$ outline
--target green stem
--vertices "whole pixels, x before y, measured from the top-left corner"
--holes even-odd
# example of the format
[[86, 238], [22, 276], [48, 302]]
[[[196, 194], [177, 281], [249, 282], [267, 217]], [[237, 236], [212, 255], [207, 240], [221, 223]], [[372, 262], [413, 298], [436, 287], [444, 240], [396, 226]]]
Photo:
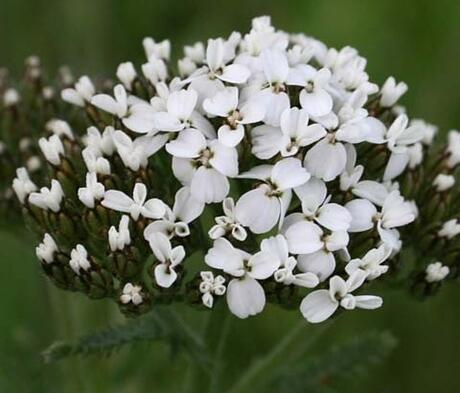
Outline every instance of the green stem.
[[229, 311], [227, 309], [223, 319], [221, 329], [220, 336], [215, 353], [213, 360], [213, 367], [211, 372], [209, 389], [209, 393], [218, 393], [221, 385], [221, 375], [224, 365], [223, 354], [224, 354], [230, 329], [232, 318]]
[[282, 362], [285, 357], [290, 351], [291, 344], [295, 341], [299, 334], [305, 331], [306, 327], [306, 322], [302, 320], [294, 326], [292, 330], [265, 356], [261, 359], [254, 362], [245, 373], [226, 393], [242, 393], [248, 391], [254, 391], [254, 386], [261, 380], [266, 379], [267, 372], [276, 368], [274, 367], [278, 362]]

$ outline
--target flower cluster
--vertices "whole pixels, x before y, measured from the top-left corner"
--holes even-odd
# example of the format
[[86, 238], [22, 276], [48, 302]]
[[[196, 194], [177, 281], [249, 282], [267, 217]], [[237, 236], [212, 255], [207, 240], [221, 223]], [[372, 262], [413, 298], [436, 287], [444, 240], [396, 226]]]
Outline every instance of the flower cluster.
[[[69, 118], [54, 119], [49, 134], [38, 139], [38, 147], [48, 166], [47, 184], [41, 190], [29, 176], [30, 168], [20, 167], [12, 185], [30, 223], [45, 238], [36, 250], [45, 272], [61, 288], [83, 292], [92, 297], [115, 298], [123, 312], [136, 315], [148, 310], [155, 304], [183, 301], [210, 309], [225, 295], [229, 311], [242, 319], [262, 312], [268, 301], [288, 308], [297, 307], [308, 322], [319, 323], [331, 317], [337, 310], [376, 309], [382, 305], [382, 298], [373, 294], [369, 282], [389, 276], [403, 275], [417, 294], [430, 294], [444, 279], [456, 276], [458, 268], [459, 201], [455, 183], [455, 170], [460, 161], [460, 133], [451, 131], [447, 147], [437, 151], [432, 145], [437, 128], [421, 120], [411, 119], [397, 103], [408, 87], [390, 76], [381, 87], [369, 80], [365, 59], [352, 47], [335, 50], [308, 36], [275, 30], [268, 17], [255, 18], [248, 34], [233, 33], [227, 38], [210, 39], [184, 48], [184, 56], [177, 62], [178, 76], [173, 75], [169, 41], [157, 42], [147, 37], [143, 42], [147, 60], [138, 70], [130, 61], [120, 64], [116, 73], [119, 82], [110, 93], [98, 91], [87, 76], [61, 91], [62, 100], [68, 103], [67, 109], [87, 115], [85, 127]], [[415, 249], [416, 259], [412, 267], [400, 257], [402, 249]]]

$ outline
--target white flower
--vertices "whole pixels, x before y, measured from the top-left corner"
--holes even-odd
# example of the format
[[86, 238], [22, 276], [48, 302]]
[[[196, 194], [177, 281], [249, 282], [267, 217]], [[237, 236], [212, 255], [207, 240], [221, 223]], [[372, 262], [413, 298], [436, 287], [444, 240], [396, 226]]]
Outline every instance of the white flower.
[[286, 85], [289, 73], [289, 66], [286, 55], [282, 51], [274, 49], [264, 49], [261, 54], [260, 59], [262, 63], [263, 79], [253, 84], [248, 89], [256, 90], [252, 93], [251, 98], [263, 104], [265, 108], [265, 116], [263, 120], [266, 125], [277, 127], [280, 125], [280, 119], [282, 112], [290, 107], [290, 100], [286, 90]]
[[383, 244], [378, 248], [374, 248], [368, 251], [365, 256], [361, 259], [354, 259], [348, 262], [345, 268], [346, 272], [351, 276], [355, 271], [360, 270], [364, 271], [367, 275], [367, 280], [373, 280], [379, 277], [388, 271], [388, 266], [381, 264], [384, 262], [390, 257], [392, 249]]
[[356, 308], [369, 309], [375, 309], [381, 307], [383, 302], [381, 298], [377, 296], [367, 295], [360, 295], [358, 296], [352, 295], [352, 292], [361, 286], [366, 278], [366, 273], [360, 270], [356, 270], [345, 282], [341, 277], [337, 276], [332, 277], [329, 282], [329, 290], [324, 289], [313, 291], [304, 298], [300, 306], [300, 309], [305, 319], [311, 323], [319, 323], [325, 321], [337, 310], [339, 306], [347, 310], [351, 310]]
[[13, 88], [9, 88], [4, 92], [3, 97], [3, 104], [6, 108], [14, 106], [18, 104], [20, 100], [20, 96], [17, 90]]
[[325, 250], [331, 252], [338, 251], [346, 248], [349, 241], [349, 235], [345, 230], [333, 231], [329, 234], [325, 234], [323, 230], [317, 225], [309, 221], [302, 220], [294, 223], [285, 230], [285, 235], [289, 245], [289, 251], [294, 254], [312, 254], [318, 252], [316, 251]]
[[50, 131], [54, 134], [60, 137], [62, 136], [66, 137], [71, 140], [74, 140], [74, 136], [71, 128], [69, 124], [65, 121], [58, 119], [54, 119], [50, 120], [46, 123], [45, 128]]
[[142, 71], [145, 77], [151, 84], [155, 86], [159, 82], [165, 82], [168, 76], [168, 71], [166, 63], [161, 59], [156, 58], [152, 57], [149, 61], [141, 66]]
[[454, 186], [455, 182], [455, 177], [451, 175], [442, 174], [438, 174], [433, 181], [433, 185], [436, 189], [439, 192], [443, 192], [448, 190]]
[[172, 248], [170, 241], [164, 234], [158, 232], [156, 233], [152, 233], [149, 239], [149, 244], [155, 256], [160, 263], [155, 267], [154, 272], [156, 283], [163, 288], [169, 288], [177, 280], [177, 274], [175, 270], [175, 267], [182, 263], [185, 257], [185, 251], [182, 245]]
[[221, 38], [208, 40], [208, 44], [206, 50], [206, 65], [198, 70], [190, 76], [191, 83], [191, 87], [197, 91], [203, 98], [213, 97], [217, 91], [221, 90], [224, 86], [223, 82], [234, 84], [241, 84], [246, 82], [250, 75], [250, 70], [243, 65], [239, 64], [226, 65], [234, 56], [234, 49], [231, 41], [225, 41]]
[[210, 271], [201, 271], [200, 274], [202, 280], [199, 286], [199, 289], [202, 295], [202, 302], [207, 308], [212, 308], [214, 303], [214, 299], [213, 295], [220, 296], [224, 295], [226, 291], [225, 282], [225, 278], [220, 275], [214, 277], [214, 274]]
[[205, 99], [203, 103], [203, 107], [206, 112], [212, 116], [217, 116], [225, 119], [225, 123], [218, 130], [218, 137], [220, 142], [226, 146], [233, 147], [239, 144], [243, 138], [245, 133], [245, 124], [257, 123], [263, 119], [265, 115], [265, 108], [260, 104], [255, 101], [249, 101], [242, 103], [238, 103], [239, 95], [238, 88], [234, 87], [228, 87], [218, 92], [214, 97]]
[[201, 202], [209, 203], [220, 202], [227, 196], [230, 187], [227, 177], [235, 177], [238, 173], [238, 155], [236, 149], [222, 145], [218, 140], [206, 140], [202, 133], [194, 129], [187, 129], [180, 132], [177, 138], [166, 145], [166, 149], [168, 153], [174, 156], [173, 161], [173, 170], [175, 177], [185, 185], [190, 185], [191, 193], [194, 198]]
[[398, 154], [405, 153], [407, 150], [407, 146], [411, 145], [422, 140], [424, 136], [424, 129], [417, 124], [411, 124], [408, 128], [409, 120], [406, 114], [400, 114], [394, 121], [389, 128], [386, 134], [386, 138], [388, 147], [391, 152]]
[[243, 225], [239, 223], [236, 217], [235, 206], [233, 198], [225, 198], [222, 204], [225, 215], [216, 217], [215, 218], [216, 225], [211, 228], [208, 233], [210, 238], [214, 240], [229, 234], [235, 239], [240, 241], [244, 241], [247, 237], [247, 233]]
[[114, 87], [114, 97], [106, 94], [98, 94], [93, 96], [91, 100], [91, 104], [100, 109], [120, 118], [125, 117], [128, 113], [128, 98], [127, 93], [123, 85], [119, 84]]
[[129, 216], [123, 215], [120, 221], [118, 231], [115, 226], [111, 226], [108, 232], [108, 236], [109, 244], [111, 251], [114, 252], [118, 250], [121, 251], [127, 246], [131, 244], [131, 238], [129, 228]]
[[460, 234], [460, 224], [457, 219], [452, 219], [447, 221], [446, 221], [438, 232], [438, 236], [440, 237], [444, 237], [450, 240], [459, 234]]
[[81, 202], [87, 207], [91, 209], [95, 208], [95, 201], [99, 201], [104, 197], [105, 189], [104, 185], [98, 182], [97, 175], [94, 171], [86, 174], [86, 187], [82, 187], [78, 189], [78, 197]]
[[93, 173], [93, 172], [98, 174], [105, 175], [110, 175], [111, 171], [110, 162], [105, 158], [101, 156], [99, 150], [95, 149], [92, 147], [86, 147], [82, 152], [82, 157], [85, 164], [87, 168], [88, 172]]
[[69, 264], [73, 271], [79, 276], [81, 270], [87, 271], [91, 268], [91, 264], [89, 260], [87, 251], [83, 245], [78, 244], [71, 252]]
[[426, 276], [425, 278], [427, 282], [431, 283], [438, 282], [443, 280], [449, 275], [450, 271], [449, 267], [444, 265], [440, 262], [436, 262], [428, 265], [426, 269]]
[[401, 96], [405, 94], [408, 89], [408, 85], [403, 82], [396, 83], [395, 78], [390, 76], [385, 82], [380, 91], [380, 105], [383, 107], [392, 107], [399, 100]]
[[74, 105], [78, 106], [83, 107], [88, 103], [90, 103], [92, 98], [95, 93], [95, 89], [90, 79], [86, 76], [82, 76], [75, 84], [75, 88], [67, 88], [61, 91], [61, 95], [62, 99], [67, 102]]
[[139, 137], [133, 140], [126, 134], [121, 131], [116, 131], [114, 135], [114, 142], [118, 153], [125, 166], [133, 171], [137, 171], [142, 167], [147, 167], [149, 158], [163, 147], [169, 138], [166, 134], [162, 135], [148, 136], [150, 135]]
[[135, 305], [139, 305], [143, 302], [142, 293], [141, 295], [142, 287], [138, 286], [139, 285], [134, 285], [131, 283], [126, 283], [123, 288], [122, 295], [120, 296], [120, 300], [122, 304], [126, 304], [131, 303]]
[[300, 94], [300, 103], [303, 109], [305, 109], [309, 115], [317, 117], [326, 115], [332, 110], [333, 100], [327, 89], [329, 81], [331, 78], [331, 73], [329, 69], [323, 68], [318, 70], [309, 65], [302, 64], [295, 67], [291, 72], [289, 83], [292, 85], [302, 86], [303, 88]]
[[344, 231], [348, 230], [352, 219], [351, 215], [346, 208], [336, 203], [330, 203], [331, 196], [327, 196], [327, 188], [324, 182], [316, 178], [312, 177], [308, 182], [294, 190], [301, 202], [303, 216], [309, 220], [313, 220], [322, 226], [332, 231]]
[[51, 189], [45, 187], [41, 188], [39, 192], [32, 192], [29, 196], [29, 203], [38, 207], [45, 210], [50, 210], [56, 213], [60, 211], [62, 199], [64, 198], [64, 193], [62, 187], [58, 181], [53, 179], [51, 182]]
[[47, 161], [56, 166], [61, 164], [61, 156], [64, 156], [65, 152], [64, 150], [64, 146], [59, 136], [54, 134], [47, 139], [44, 137], [40, 138], [38, 142], [40, 148]]
[[349, 144], [345, 146], [347, 155], [347, 159], [345, 169], [340, 176], [340, 189], [343, 191], [347, 191], [355, 187], [359, 182], [361, 178], [364, 171], [364, 166], [360, 165], [356, 165], [356, 157], [357, 155], [356, 150], [353, 145]]
[[124, 86], [127, 90], [131, 90], [132, 89], [132, 85], [134, 81], [137, 77], [137, 75], [136, 71], [132, 62], [124, 62], [119, 65], [117, 69], [116, 75], [118, 79], [122, 82]]
[[288, 244], [283, 235], [277, 235], [277, 236], [264, 239], [261, 244], [261, 250], [271, 255], [272, 259], [278, 259], [280, 267], [275, 271], [274, 276], [275, 280], [286, 285], [294, 285], [309, 288], [313, 288], [319, 284], [319, 280], [316, 274], [310, 272], [304, 273], [294, 273], [294, 270], [297, 266], [297, 262], [294, 256], [289, 256], [288, 248]]
[[20, 202], [24, 203], [29, 194], [37, 190], [37, 187], [30, 178], [27, 169], [23, 167], [16, 169], [16, 177], [13, 181], [12, 186], [15, 193]]
[[171, 44], [169, 40], [164, 40], [160, 42], [155, 42], [151, 37], [147, 37], [143, 39], [143, 45], [144, 49], [147, 59], [153, 58], [151, 57], [162, 59], [169, 60], [170, 56], [171, 48]]
[[299, 109], [294, 107], [285, 109], [281, 114], [280, 123], [280, 128], [264, 125], [259, 126], [254, 128], [251, 133], [252, 141], [252, 152], [257, 158], [264, 159], [268, 159], [273, 157], [280, 152], [283, 157], [296, 155], [300, 148], [307, 146], [323, 138], [326, 134], [326, 130], [319, 124], [309, 124], [309, 118], [308, 113], [303, 109]]
[[292, 194], [292, 189], [300, 186], [309, 180], [310, 175], [301, 165], [300, 160], [291, 157], [281, 160], [272, 166], [268, 165], [264, 165], [254, 168], [247, 172], [240, 175], [239, 178], [258, 179], [264, 182], [256, 188], [242, 195], [236, 205], [236, 217], [241, 224], [248, 227], [254, 233], [263, 233], [267, 232], [275, 226], [278, 221], [281, 225], [288, 207], [290, 203]]
[[114, 152], [116, 148], [114, 140], [115, 129], [111, 126], [106, 126], [102, 134], [96, 127], [92, 126], [87, 129], [87, 134], [85, 140], [85, 145], [96, 151], [98, 151], [100, 155], [105, 154], [103, 155], [111, 156]]
[[447, 164], [449, 168], [453, 168], [460, 163], [460, 133], [456, 130], [451, 130], [448, 134], [448, 139], [447, 152], [449, 156], [447, 160]]
[[52, 237], [47, 233], [44, 236], [43, 240], [36, 249], [36, 254], [39, 259], [43, 262], [50, 264], [54, 261], [54, 255], [59, 251], [56, 243]]
[[213, 268], [220, 269], [236, 278], [230, 281], [227, 288], [227, 303], [231, 312], [238, 317], [243, 319], [262, 312], [266, 302], [265, 294], [262, 285], [256, 280], [264, 280], [272, 276], [275, 271], [279, 268], [280, 264], [279, 260], [269, 253], [264, 250], [252, 255], [233, 247], [229, 241], [223, 238], [220, 238], [214, 241], [214, 246], [209, 250], [205, 257], [206, 264]]
[[137, 221], [140, 215], [146, 218], [155, 219], [162, 218], [166, 211], [164, 203], [159, 199], [155, 198], [147, 199], [147, 187], [142, 183], [136, 183], [133, 190], [133, 198], [130, 197], [121, 191], [115, 190], [109, 190], [105, 192], [104, 197], [101, 203], [106, 208], [130, 214], [133, 220]]
[[[373, 228], [375, 220], [382, 229], [388, 229], [406, 225], [413, 221], [417, 217], [412, 203], [403, 199], [398, 190], [394, 190], [386, 196], [383, 202], [382, 208], [380, 214], [375, 206], [370, 201], [363, 199], [355, 199], [347, 203], [345, 206], [352, 215], [352, 221], [348, 232], [359, 232], [368, 230]], [[374, 203], [378, 202], [374, 199]]]
[[146, 227], [144, 231], [144, 238], [148, 241], [152, 233], [161, 232], [169, 238], [172, 238], [176, 236], [183, 237], [190, 235], [190, 231], [189, 224], [202, 214], [205, 206], [203, 202], [199, 202], [191, 195], [189, 187], [183, 187], [175, 194], [175, 201], [172, 209], [165, 205], [166, 212], [163, 218], [153, 222]]

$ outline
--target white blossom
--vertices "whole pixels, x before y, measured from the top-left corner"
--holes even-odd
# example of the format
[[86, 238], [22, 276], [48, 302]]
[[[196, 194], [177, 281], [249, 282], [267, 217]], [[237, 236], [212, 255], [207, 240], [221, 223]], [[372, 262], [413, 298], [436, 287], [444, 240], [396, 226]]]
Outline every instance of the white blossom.
[[45, 128], [50, 131], [54, 134], [60, 137], [66, 137], [70, 140], [75, 140], [74, 135], [72, 130], [70, 126], [66, 121], [58, 119], [53, 119], [51, 120], [50, 120], [46, 123]]
[[122, 295], [121, 293], [120, 300], [122, 304], [127, 304], [131, 303], [137, 306], [143, 302], [142, 291], [142, 287], [137, 285], [133, 285], [132, 283], [126, 283], [123, 288]]
[[444, 237], [450, 240], [459, 234], [460, 234], [460, 224], [457, 219], [451, 219], [443, 223], [443, 224], [441, 228], [438, 232], [438, 236], [440, 237]]
[[118, 79], [122, 82], [125, 88], [130, 91], [132, 89], [132, 85], [134, 81], [137, 77], [137, 75], [136, 71], [132, 62], [125, 62], [123, 63], [122, 63], [118, 66], [116, 74]]
[[182, 263], [185, 257], [185, 251], [182, 245], [172, 248], [170, 241], [164, 234], [158, 232], [156, 233], [152, 233], [149, 239], [150, 246], [155, 256], [160, 263], [155, 267], [154, 272], [156, 283], [163, 288], [168, 288], [177, 280], [177, 275], [175, 268], [181, 263]]
[[114, 226], [111, 226], [108, 232], [108, 239], [110, 248], [112, 252], [118, 251], [122, 251], [125, 247], [131, 244], [131, 238], [129, 228], [129, 216], [123, 215], [120, 221], [118, 229]]
[[381, 265], [389, 258], [391, 253], [391, 249], [384, 244], [378, 248], [374, 248], [370, 250], [366, 253], [362, 259], [354, 259], [348, 262], [345, 268], [346, 272], [351, 276], [355, 271], [360, 270], [364, 271], [367, 275], [367, 280], [373, 280], [377, 278], [388, 271], [388, 265]]
[[215, 217], [216, 224], [209, 230], [209, 234], [210, 238], [214, 240], [227, 235], [231, 235], [235, 239], [241, 241], [246, 240], [247, 236], [247, 232], [243, 225], [238, 221], [236, 217], [235, 206], [233, 198], [225, 198], [222, 204], [225, 216], [221, 216]]
[[118, 190], [109, 190], [104, 193], [104, 198], [101, 203], [106, 208], [129, 214], [133, 219], [137, 221], [141, 215], [146, 218], [153, 219], [157, 219], [163, 217], [166, 211], [164, 203], [160, 199], [156, 198], [147, 199], [147, 187], [142, 183], [136, 183], [133, 190], [133, 196], [131, 197]]
[[47, 161], [56, 166], [60, 165], [62, 156], [66, 155], [65, 154], [64, 146], [59, 136], [54, 134], [47, 139], [44, 137], [40, 138], [38, 142], [40, 148]]
[[425, 272], [426, 272], [426, 276], [425, 278], [427, 282], [431, 283], [438, 282], [443, 280], [449, 275], [450, 271], [449, 267], [444, 265], [440, 262], [436, 262], [428, 265]]
[[16, 170], [16, 178], [13, 180], [12, 187], [17, 197], [22, 204], [30, 194], [38, 189], [34, 182], [30, 179], [29, 174], [26, 168], [22, 167]]
[[205, 257], [205, 261], [207, 265], [213, 268], [221, 270], [234, 277], [229, 283], [227, 289], [227, 303], [231, 312], [238, 317], [243, 319], [261, 312], [265, 306], [266, 300], [264, 290], [258, 280], [264, 280], [272, 276], [274, 272], [280, 267], [280, 261], [267, 251], [260, 251], [253, 255], [239, 249], [233, 247], [229, 241], [223, 238], [220, 238], [214, 241], [214, 246], [209, 250]]
[[33, 192], [30, 194], [28, 199], [29, 203], [38, 207], [45, 210], [50, 210], [56, 213], [60, 211], [62, 201], [64, 197], [64, 192], [59, 181], [53, 179], [51, 182], [51, 188], [47, 188], [45, 187], [41, 188], [39, 192]]
[[319, 323], [326, 320], [335, 313], [339, 306], [347, 310], [352, 310], [356, 308], [369, 309], [375, 309], [381, 307], [383, 302], [380, 297], [371, 295], [353, 295], [352, 293], [362, 285], [367, 276], [363, 271], [358, 270], [345, 281], [339, 276], [332, 277], [329, 281], [329, 289], [322, 289], [311, 292], [304, 298], [300, 306], [300, 309], [305, 319], [311, 323]]
[[242, 195], [236, 205], [236, 216], [239, 222], [250, 229], [254, 233], [263, 233], [267, 232], [275, 226], [277, 222], [282, 223], [287, 209], [290, 203], [292, 194], [291, 190], [304, 184], [310, 178], [310, 174], [301, 166], [301, 162], [298, 159], [290, 157], [282, 160], [272, 166], [268, 165], [264, 165], [254, 168], [250, 171], [240, 175], [240, 178], [257, 179], [264, 182], [256, 188]]
[[36, 249], [36, 254], [39, 259], [46, 264], [50, 264], [54, 262], [55, 254], [59, 251], [56, 243], [52, 237], [47, 233], [44, 236], [43, 240]]
[[97, 175], [94, 171], [86, 174], [86, 186], [78, 189], [78, 197], [81, 202], [87, 207], [91, 209], [95, 208], [95, 203], [103, 198], [104, 198], [105, 188], [103, 184], [98, 182]]
[[61, 98], [65, 101], [71, 104], [78, 106], [83, 107], [87, 104], [90, 104], [92, 98], [95, 93], [95, 88], [89, 77], [83, 75], [75, 84], [74, 88], [67, 88], [61, 91]]
[[395, 77], [389, 77], [385, 82], [382, 87], [380, 91], [380, 105], [383, 107], [392, 107], [399, 100], [401, 96], [405, 94], [408, 89], [408, 85], [403, 82], [396, 83]]
[[73, 271], [79, 276], [82, 270], [87, 271], [91, 268], [91, 264], [88, 258], [88, 253], [86, 249], [83, 245], [79, 244], [71, 251], [69, 264]]
[[201, 280], [199, 287], [200, 292], [202, 295], [202, 302], [207, 308], [212, 308], [214, 303], [214, 296], [220, 296], [224, 295], [226, 291], [225, 282], [225, 278], [220, 275], [215, 276], [211, 271], [203, 271], [199, 273], [202, 281]]
[[128, 98], [127, 93], [124, 86], [119, 84], [114, 87], [114, 97], [107, 94], [98, 94], [93, 96], [91, 100], [91, 104], [100, 109], [111, 114], [120, 118], [125, 117], [128, 113]]
[[447, 165], [451, 168], [452, 168], [456, 166], [460, 163], [460, 133], [456, 130], [451, 130], [448, 134], [448, 139], [447, 152], [449, 156], [447, 160]]
[[438, 174], [433, 181], [433, 185], [436, 189], [439, 192], [443, 192], [448, 190], [454, 186], [455, 182], [455, 177], [451, 175], [442, 174]]

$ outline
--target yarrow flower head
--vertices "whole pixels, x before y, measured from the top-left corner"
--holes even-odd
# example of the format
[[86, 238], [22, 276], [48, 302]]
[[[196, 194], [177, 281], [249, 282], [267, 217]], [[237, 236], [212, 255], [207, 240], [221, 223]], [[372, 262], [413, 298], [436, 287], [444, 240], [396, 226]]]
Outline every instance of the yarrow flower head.
[[[147, 59], [141, 66], [125, 61], [115, 71], [120, 84], [98, 86], [86, 75], [74, 82], [67, 72], [59, 95], [44, 94], [43, 100], [61, 100], [62, 111], [47, 116], [36, 139], [24, 136], [14, 149], [1, 141], [0, 160], [17, 155], [24, 160], [10, 166], [8, 187], [1, 195], [14, 192], [26, 220], [44, 241], [35, 249], [45, 274], [61, 288], [113, 299], [125, 314], [141, 314], [158, 304], [182, 301], [204, 309], [212, 309], [220, 302], [226, 302], [230, 312], [242, 319], [261, 313], [269, 302], [297, 309], [309, 323], [319, 323], [333, 316], [337, 310], [376, 309], [383, 305], [382, 297], [373, 294], [372, 281], [398, 276], [397, 283], [407, 283], [417, 294], [428, 295], [459, 271], [460, 250], [457, 243], [460, 230], [455, 171], [460, 161], [460, 139], [458, 131], [450, 131], [446, 147], [441, 152], [431, 147], [438, 128], [419, 119], [412, 119], [398, 104], [408, 87], [391, 76], [380, 88], [366, 73], [366, 61], [353, 47], [335, 49], [303, 34], [290, 34], [273, 28], [269, 17], [254, 18], [250, 31], [187, 45], [177, 65], [178, 75], [172, 74], [171, 43], [145, 38], [143, 44]], [[3, 95], [5, 113], [14, 120], [22, 103], [21, 93], [7, 90]], [[415, 254], [414, 269], [402, 269], [408, 254], [400, 251], [407, 248]]]

